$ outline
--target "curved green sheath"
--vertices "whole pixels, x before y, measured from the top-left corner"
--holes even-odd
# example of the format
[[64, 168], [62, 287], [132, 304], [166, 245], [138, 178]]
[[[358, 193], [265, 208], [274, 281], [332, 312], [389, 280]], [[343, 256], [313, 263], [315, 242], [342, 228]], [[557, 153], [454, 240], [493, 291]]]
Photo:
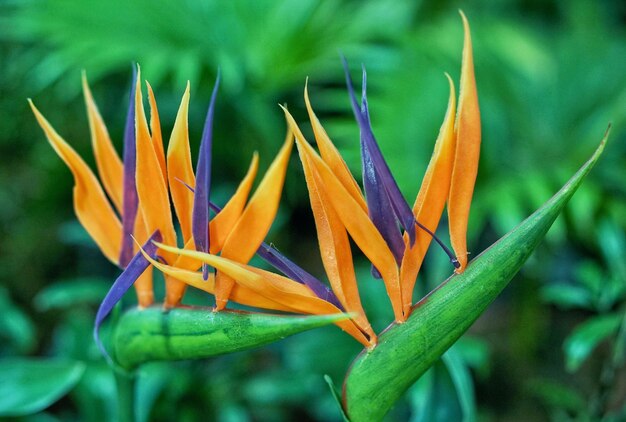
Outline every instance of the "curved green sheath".
[[348, 314], [315, 316], [289, 316], [233, 311], [214, 312], [209, 308], [175, 308], [165, 312], [160, 306], [141, 310], [134, 308], [124, 313], [116, 324], [113, 342], [115, 359], [120, 366], [128, 370], [132, 369], [145, 362], [160, 360], [176, 360], [202, 358], [244, 350], [264, 345], [307, 330], [324, 326], [349, 317]]
[[344, 382], [343, 391], [343, 406], [352, 422], [380, 421], [397, 400], [472, 324], [504, 288], [521, 267], [544, 236], [563, 208], [602, 153], [607, 135], [593, 155], [558, 193], [527, 219], [472, 261], [463, 274], [451, 276], [416, 305], [406, 323], [391, 326], [380, 336], [378, 345], [372, 350], [364, 350], [353, 362]]

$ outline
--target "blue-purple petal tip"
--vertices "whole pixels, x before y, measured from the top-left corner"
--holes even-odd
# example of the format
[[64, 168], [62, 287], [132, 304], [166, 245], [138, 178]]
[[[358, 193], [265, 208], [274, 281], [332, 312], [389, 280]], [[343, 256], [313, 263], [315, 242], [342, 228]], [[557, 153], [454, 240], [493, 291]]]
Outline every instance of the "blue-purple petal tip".
[[[110, 357], [101, 341], [99, 333], [102, 323], [127, 291], [143, 273], [147, 269], [150, 264], [139, 250], [130, 261], [120, 276], [115, 281], [99, 307], [95, 318], [93, 335], [96, 343], [99, 349], [108, 362], [112, 362]], [[142, 247], [147, 254], [152, 257], [156, 257], [157, 248], [153, 241], [162, 242], [162, 236], [157, 229], [151, 236]]]
[[122, 210], [122, 225], [123, 233], [119, 261], [120, 268], [126, 268], [133, 255], [133, 243], [132, 236], [137, 215], [138, 205], [138, 197], [136, 187], [136, 144], [135, 121], [135, 92], [137, 77], [137, 69], [133, 65], [133, 74], [131, 87], [129, 97], [129, 104], [125, 126], [124, 136], [123, 159], [123, 187]]
[[404, 252], [404, 246], [397, 223], [408, 233], [411, 245], [415, 243], [415, 218], [410, 207], [402, 195], [396, 182], [384, 158], [373, 133], [370, 120], [367, 98], [367, 76], [366, 69], [362, 65], [362, 96], [360, 106], [357, 99], [350, 74], [347, 60], [342, 57], [348, 91], [353, 111], [360, 129], [360, 137], [363, 171], [363, 181], [370, 217], [387, 242], [399, 263]]
[[[194, 192], [194, 199], [192, 215], [192, 232], [196, 248], [200, 252], [208, 253], [209, 249], [209, 207], [211, 176], [212, 146], [212, 130], [214, 117], [215, 103], [219, 85], [220, 77], [220, 73], [218, 69], [218, 73], [208, 109], [202, 136], [196, 171], [196, 186]], [[203, 263], [203, 279], [208, 280], [208, 266]]]

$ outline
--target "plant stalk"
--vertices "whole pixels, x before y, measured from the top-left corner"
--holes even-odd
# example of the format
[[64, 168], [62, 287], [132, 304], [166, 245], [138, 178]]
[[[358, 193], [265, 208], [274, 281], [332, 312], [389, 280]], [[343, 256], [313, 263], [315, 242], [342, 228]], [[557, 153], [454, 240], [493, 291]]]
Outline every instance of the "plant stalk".
[[121, 422], [135, 422], [134, 403], [136, 374], [134, 373], [124, 372], [118, 369], [113, 369], [116, 382], [118, 403], [117, 404], [117, 420]]

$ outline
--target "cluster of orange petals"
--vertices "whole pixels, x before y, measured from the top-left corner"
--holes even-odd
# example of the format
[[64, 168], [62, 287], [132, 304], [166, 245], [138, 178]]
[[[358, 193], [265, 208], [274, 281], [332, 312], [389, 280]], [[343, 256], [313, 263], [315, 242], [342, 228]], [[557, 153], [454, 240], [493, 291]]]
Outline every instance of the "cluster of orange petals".
[[[382, 276], [397, 322], [404, 322], [411, 312], [412, 297], [417, 275], [432, 239], [432, 235], [418, 229], [416, 240], [412, 248], [405, 232], [405, 253], [399, 267], [392, 252], [368, 215], [366, 202], [354, 178], [313, 112], [306, 89], [305, 100], [319, 155], [306, 140], [291, 115], [285, 110], [289, 125], [295, 134], [315, 220], [323, 264], [332, 287], [347, 312], [354, 314], [353, 320], [374, 344], [375, 338], [360, 301], [348, 234]], [[480, 143], [480, 120], [475, 82], [469, 26], [464, 15], [465, 39], [461, 76], [459, 106], [457, 110], [453, 83], [449, 75], [450, 94], [448, 106], [433, 153], [413, 208], [415, 219], [434, 233], [447, 202], [451, 241], [460, 266], [457, 272], [463, 272], [467, 264], [466, 235], [470, 204], [477, 172]]]
[[[189, 83], [185, 91], [171, 135], [166, 155], [164, 150], [156, 101], [151, 86], [147, 84], [151, 118], [149, 127], [144, 109], [140, 73], [136, 81], [134, 104], [135, 112], [136, 172], [135, 176], [139, 206], [133, 237], [142, 244], [156, 230], [160, 231], [166, 245], [178, 245], [170, 204], [170, 194], [182, 234], [184, 247], [194, 249], [194, 241], [191, 233], [193, 194], [187, 187], [196, 185], [191, 159], [188, 129]], [[31, 107], [50, 144], [72, 172], [75, 184], [73, 194], [75, 212], [80, 222], [108, 259], [118, 266], [123, 236], [121, 218], [122, 212], [123, 164], [115, 149], [83, 75], [83, 88], [91, 132], [91, 140], [100, 180], [76, 152], [53, 128], [31, 101]], [[220, 253], [234, 260], [246, 260], [250, 258], [267, 233], [276, 215], [294, 137], [288, 136], [278, 155], [264, 176], [252, 197], [248, 199], [258, 168], [258, 155], [254, 154], [248, 171], [234, 194], [220, 212], [209, 222], [211, 253]], [[154, 302], [151, 266], [135, 283], [139, 305], [145, 308]], [[165, 308], [179, 305], [187, 285], [178, 278], [170, 276], [165, 271], [166, 285]], [[195, 272], [199, 267], [198, 261], [163, 248], [158, 254], [179, 271]], [[230, 294], [251, 303], [255, 297], [249, 290], [232, 288], [233, 280], [226, 280], [221, 288], [224, 305]], [[212, 280], [205, 285], [214, 285]]]
[[[366, 346], [374, 346], [377, 340], [360, 300], [349, 237], [382, 275], [397, 323], [404, 322], [411, 312], [413, 292], [418, 272], [433, 237], [419, 228], [414, 245], [404, 233], [405, 251], [400, 266], [382, 236], [368, 216], [367, 203], [356, 181], [315, 115], [305, 87], [305, 100], [319, 154], [306, 140], [290, 113], [285, 109], [289, 130], [283, 146], [249, 201], [248, 196], [257, 171], [258, 157], [254, 156], [247, 174], [223, 210], [210, 221], [210, 254], [195, 251], [191, 229], [193, 194], [184, 184], [194, 187], [195, 181], [191, 161], [187, 123], [189, 88], [185, 91], [165, 157], [155, 97], [148, 84], [151, 120], [148, 126], [143, 106], [140, 81], [138, 77], [135, 100], [137, 161], [136, 178], [140, 215], [136, 222], [134, 237], [141, 243], [156, 229], [162, 232], [163, 242], [158, 244], [164, 263], [143, 255], [166, 276], [166, 307], [180, 303], [186, 284], [216, 295], [216, 310], [222, 310], [229, 300], [259, 308], [307, 314], [328, 314], [348, 312], [351, 317], [336, 324]], [[417, 221], [434, 233], [447, 203], [451, 242], [462, 272], [467, 264], [466, 231], [477, 168], [480, 145], [480, 121], [469, 28], [466, 18], [462, 15], [465, 35], [458, 107], [455, 101], [454, 85], [449, 75], [450, 93], [448, 106], [432, 156], [412, 210]], [[316, 226], [323, 265], [332, 289], [344, 310], [319, 297], [307, 286], [291, 279], [247, 264], [265, 237], [276, 213], [295, 136], [304, 172]], [[73, 173], [75, 181], [74, 204], [78, 218], [109, 260], [117, 264], [122, 234], [119, 216], [121, 209], [122, 164], [113, 146], [85, 80], [84, 89], [96, 162], [104, 190], [88, 166], [52, 128], [35, 107], [31, 105], [51, 144]], [[136, 284], [140, 305], [147, 306], [153, 302], [151, 274], [147, 271]], [[170, 209], [170, 195], [181, 228], [183, 248], [179, 249]], [[205, 281], [198, 269], [204, 262], [217, 270]]]

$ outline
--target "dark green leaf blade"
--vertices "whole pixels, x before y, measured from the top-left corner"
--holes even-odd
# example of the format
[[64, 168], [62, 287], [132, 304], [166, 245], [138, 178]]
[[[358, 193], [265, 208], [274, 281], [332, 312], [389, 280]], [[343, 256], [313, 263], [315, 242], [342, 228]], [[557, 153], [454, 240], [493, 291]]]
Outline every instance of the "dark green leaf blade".
[[324, 379], [328, 386], [334, 399], [335, 399], [344, 422], [350, 422], [346, 415], [344, 410], [341, 404], [341, 398], [335, 385], [332, 379], [329, 375], [324, 375]]
[[475, 401], [474, 386], [469, 369], [462, 359], [461, 354], [454, 348], [450, 348], [442, 357], [442, 361], [447, 369], [456, 391], [459, 402], [463, 415], [463, 422], [474, 422], [476, 419], [476, 406]]
[[593, 155], [565, 185], [550, 200], [518, 226], [473, 260], [463, 274], [451, 276], [416, 305], [406, 323], [392, 326], [379, 337], [379, 344], [372, 350], [364, 350], [354, 361], [344, 382], [343, 401], [348, 415], [352, 422], [381, 420], [396, 401], [475, 321], [515, 275], [542, 239], [556, 218], [600, 156], [606, 143], [608, 132]]
[[11, 358], [0, 360], [0, 416], [22, 416], [38, 412], [53, 404], [71, 390], [80, 379], [86, 367], [82, 362], [48, 359]]
[[244, 350], [264, 345], [307, 330], [324, 326], [350, 317], [346, 314], [315, 316], [297, 316], [231, 311], [214, 312], [209, 308], [176, 308], [166, 312], [157, 306], [143, 310], [133, 309], [125, 313], [118, 322], [115, 330], [114, 341], [115, 359], [119, 365], [127, 369], [131, 369], [142, 363], [152, 361], [193, 359], [207, 357]]
[[618, 313], [594, 317], [579, 325], [565, 341], [563, 346], [566, 354], [566, 367], [569, 372], [576, 372], [593, 351], [597, 345], [610, 336], [616, 334], [621, 325], [625, 317]]

